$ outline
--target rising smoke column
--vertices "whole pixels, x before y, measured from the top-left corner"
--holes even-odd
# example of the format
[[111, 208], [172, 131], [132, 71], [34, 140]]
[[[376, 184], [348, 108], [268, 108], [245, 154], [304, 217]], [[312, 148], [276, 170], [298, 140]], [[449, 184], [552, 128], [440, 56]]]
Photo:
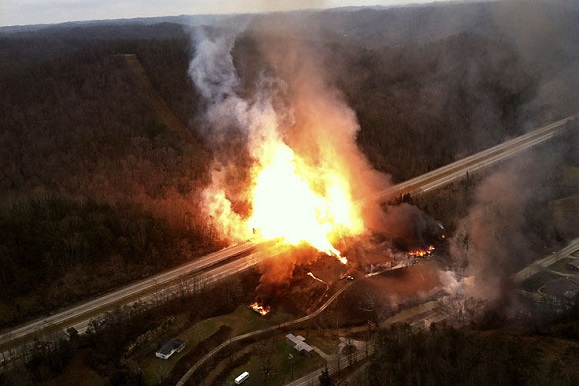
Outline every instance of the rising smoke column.
[[[282, 237], [291, 244], [306, 243], [318, 250], [343, 259], [333, 242], [365, 232], [367, 219], [381, 208], [375, 201], [363, 206], [364, 198], [389, 186], [389, 179], [374, 170], [356, 145], [356, 138], [359, 128], [355, 114], [344, 101], [343, 95], [333, 86], [320, 58], [322, 50], [313, 50], [295, 39], [272, 39], [257, 31], [271, 30], [271, 25], [257, 23], [259, 27], [247, 32], [244, 26], [236, 30], [197, 30], [194, 34], [195, 54], [190, 64], [189, 73], [203, 100], [204, 112], [199, 122], [202, 134], [214, 153], [210, 184], [202, 192], [202, 207], [221, 234], [233, 242], [262, 237], [266, 239]], [[258, 292], [266, 297], [288, 284], [296, 264], [305, 264], [317, 255], [293, 250], [291, 256], [278, 256], [261, 266], [262, 275]], [[256, 68], [255, 61], [243, 68], [244, 56], [236, 57], [247, 78], [240, 79], [232, 53], [239, 35], [244, 39], [240, 49], [257, 50], [262, 68]]]
[[249, 168], [247, 143], [252, 131], [262, 124], [260, 117], [267, 120], [267, 106], [261, 114], [258, 110], [262, 106], [258, 104], [252, 105], [238, 95], [239, 81], [231, 52], [239, 33], [245, 29], [246, 23], [225, 29], [207, 29], [203, 27], [195, 29], [193, 33], [194, 56], [189, 65], [189, 74], [201, 97], [204, 108], [204, 115], [200, 118], [201, 134], [213, 152], [214, 158], [211, 168], [211, 183], [202, 193], [202, 207], [210, 217], [221, 234], [234, 241], [244, 240], [251, 236], [243, 220], [243, 216], [232, 208], [232, 201], [243, 201], [248, 199], [244, 195], [249, 176], [246, 172]]
[[[336, 225], [347, 233], [362, 233], [365, 225], [351, 213], [354, 201], [388, 185], [386, 178], [374, 171], [357, 146], [355, 140], [359, 127], [354, 113], [344, 102], [341, 94], [327, 83], [325, 75], [316, 61], [310, 59], [310, 54], [299, 45], [291, 47], [279, 42], [274, 50], [264, 44], [257, 45], [267, 64], [248, 88], [239, 78], [232, 55], [236, 39], [245, 26], [237, 30], [199, 29], [194, 32], [195, 54], [190, 64], [189, 73], [203, 100], [204, 112], [201, 123], [201, 131], [214, 153], [210, 184], [202, 193], [203, 207], [224, 235], [233, 241], [246, 240], [258, 228], [254, 223], [262, 224], [262, 234], [270, 238], [279, 236], [274, 229], [290, 221], [296, 212], [309, 210], [310, 218], [296, 217], [299, 227], [306, 228], [314, 237], [317, 231], [321, 239]], [[327, 253], [339, 255], [338, 251], [328, 242], [307, 241], [316, 248]], [[289, 167], [292, 178], [276, 183], [262, 184], [263, 180], [284, 173]], [[295, 59], [279, 64], [271, 53], [280, 49]], [[270, 211], [279, 211], [278, 219], [269, 223], [263, 228], [262, 210], [271, 217]], [[278, 230], [292, 243], [297, 242], [287, 230]], [[247, 211], [239, 210], [235, 205], [240, 202], [250, 203]], [[310, 221], [323, 223], [322, 230], [316, 229]], [[256, 206], [255, 201], [268, 202], [269, 207]], [[341, 210], [337, 205], [342, 204], [351, 209]], [[260, 37], [255, 35], [251, 37], [257, 43]]]

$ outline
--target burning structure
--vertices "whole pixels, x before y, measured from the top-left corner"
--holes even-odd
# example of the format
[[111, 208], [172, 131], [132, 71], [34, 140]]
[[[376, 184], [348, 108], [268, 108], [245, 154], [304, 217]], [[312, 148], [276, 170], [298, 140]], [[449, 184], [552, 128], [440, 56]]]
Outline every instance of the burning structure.
[[270, 307], [260, 303], [261, 302], [255, 302], [249, 305], [250, 310], [251, 309], [262, 316], [265, 316], [270, 313], [271, 309]]
[[407, 252], [408, 256], [413, 257], [421, 257], [430, 256], [435, 249], [435, 247], [431, 245], [428, 248], [424, 249], [417, 249]]

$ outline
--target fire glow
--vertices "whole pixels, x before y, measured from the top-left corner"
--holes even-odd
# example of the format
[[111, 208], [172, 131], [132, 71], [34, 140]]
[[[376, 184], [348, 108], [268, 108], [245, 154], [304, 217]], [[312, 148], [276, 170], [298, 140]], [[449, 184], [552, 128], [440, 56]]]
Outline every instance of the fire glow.
[[435, 247], [431, 245], [426, 249], [418, 249], [408, 252], [408, 255], [414, 257], [419, 257], [430, 256], [431, 254], [435, 249]]
[[266, 306], [257, 302], [253, 302], [249, 307], [250, 308], [254, 311], [262, 316], [265, 316], [270, 313], [271, 310], [269, 306]]
[[261, 144], [259, 151], [260, 157], [252, 171], [254, 184], [251, 194], [253, 213], [248, 222], [251, 232], [264, 239], [281, 239], [292, 245], [306, 243], [346, 264], [347, 260], [334, 246], [331, 241], [345, 235], [356, 235], [362, 233], [363, 227], [360, 211], [353, 203], [348, 181], [340, 175], [339, 171], [327, 165], [310, 166], [276, 135], [272, 136]]

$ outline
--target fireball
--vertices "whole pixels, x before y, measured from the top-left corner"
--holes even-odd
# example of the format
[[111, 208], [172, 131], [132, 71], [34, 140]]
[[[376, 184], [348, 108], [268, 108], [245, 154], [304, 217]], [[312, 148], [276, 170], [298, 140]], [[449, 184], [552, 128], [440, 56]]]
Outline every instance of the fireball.
[[251, 194], [253, 212], [248, 224], [252, 232], [264, 239], [281, 239], [290, 244], [295, 245], [306, 243], [327, 254], [339, 258], [345, 265], [347, 261], [332, 244], [341, 236], [361, 234], [363, 230], [363, 224], [359, 207], [355, 205], [352, 198], [348, 181], [340, 175], [339, 171], [326, 164], [314, 167], [308, 164], [276, 135], [262, 143], [260, 157], [253, 170], [254, 182]]

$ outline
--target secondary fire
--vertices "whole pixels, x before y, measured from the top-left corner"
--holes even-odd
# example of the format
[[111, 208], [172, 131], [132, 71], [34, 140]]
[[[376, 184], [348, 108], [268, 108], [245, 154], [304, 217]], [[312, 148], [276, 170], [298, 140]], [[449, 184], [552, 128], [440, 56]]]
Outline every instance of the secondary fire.
[[266, 306], [258, 302], [254, 302], [248, 307], [250, 308], [254, 311], [262, 316], [265, 316], [270, 313], [271, 310], [269, 306]]
[[431, 245], [426, 249], [418, 249], [408, 252], [408, 255], [414, 257], [422, 257], [431, 255], [431, 254], [435, 249], [435, 247]]

